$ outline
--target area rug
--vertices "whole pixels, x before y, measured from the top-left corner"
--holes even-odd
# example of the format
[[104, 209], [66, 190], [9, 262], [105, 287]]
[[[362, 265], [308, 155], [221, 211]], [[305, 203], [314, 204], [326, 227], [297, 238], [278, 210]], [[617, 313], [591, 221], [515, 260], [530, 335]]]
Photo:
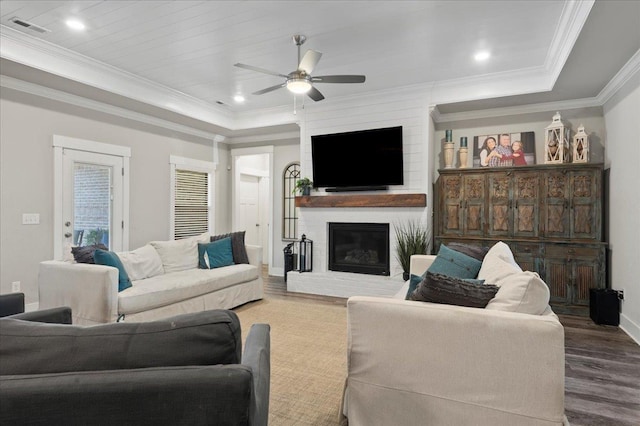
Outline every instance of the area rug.
[[346, 374], [346, 307], [313, 301], [266, 298], [260, 301], [250, 303], [235, 309], [240, 319], [244, 339], [251, 325], [255, 323], [268, 323], [271, 327], [271, 381], [269, 415], [269, 426], [314, 425], [339, 425], [339, 411]]

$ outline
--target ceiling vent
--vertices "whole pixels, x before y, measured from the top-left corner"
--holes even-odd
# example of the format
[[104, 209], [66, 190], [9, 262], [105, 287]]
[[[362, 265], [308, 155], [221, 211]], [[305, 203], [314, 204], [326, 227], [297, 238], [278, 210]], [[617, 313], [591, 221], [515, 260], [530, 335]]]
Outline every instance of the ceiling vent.
[[45, 33], [50, 32], [52, 31], [42, 27], [30, 22], [21, 19], [17, 17], [14, 17], [9, 20], [13, 23], [36, 32], [41, 33]]

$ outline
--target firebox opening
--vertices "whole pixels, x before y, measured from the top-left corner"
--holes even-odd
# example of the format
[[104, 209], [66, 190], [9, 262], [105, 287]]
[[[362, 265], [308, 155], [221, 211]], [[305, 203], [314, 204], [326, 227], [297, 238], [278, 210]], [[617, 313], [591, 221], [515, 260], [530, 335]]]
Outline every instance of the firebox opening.
[[329, 262], [328, 269], [334, 271], [349, 272], [376, 275], [390, 276], [389, 243], [389, 223], [329, 223]]

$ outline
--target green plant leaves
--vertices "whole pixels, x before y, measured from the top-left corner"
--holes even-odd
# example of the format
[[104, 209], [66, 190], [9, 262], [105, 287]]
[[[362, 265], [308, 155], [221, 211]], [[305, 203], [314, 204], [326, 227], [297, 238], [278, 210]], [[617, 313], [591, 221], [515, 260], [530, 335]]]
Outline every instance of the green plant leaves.
[[396, 258], [400, 264], [404, 272], [409, 272], [410, 266], [410, 256], [416, 254], [426, 254], [429, 243], [428, 231], [424, 225], [417, 221], [409, 221], [403, 224], [398, 224], [394, 225], [396, 240]]

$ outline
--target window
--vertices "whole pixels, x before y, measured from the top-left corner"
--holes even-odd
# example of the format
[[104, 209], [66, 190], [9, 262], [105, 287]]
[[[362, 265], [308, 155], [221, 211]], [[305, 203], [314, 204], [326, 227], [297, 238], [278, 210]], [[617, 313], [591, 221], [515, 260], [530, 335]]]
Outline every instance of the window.
[[174, 239], [180, 239], [201, 234], [207, 232], [213, 231], [213, 183], [215, 167], [214, 163], [207, 162], [179, 157], [171, 156], [172, 188], [171, 234]]
[[296, 183], [300, 178], [300, 164], [296, 162], [288, 164], [283, 171], [283, 225], [282, 240], [293, 240], [297, 239], [297, 233], [298, 219], [297, 210], [295, 206], [295, 187]]

